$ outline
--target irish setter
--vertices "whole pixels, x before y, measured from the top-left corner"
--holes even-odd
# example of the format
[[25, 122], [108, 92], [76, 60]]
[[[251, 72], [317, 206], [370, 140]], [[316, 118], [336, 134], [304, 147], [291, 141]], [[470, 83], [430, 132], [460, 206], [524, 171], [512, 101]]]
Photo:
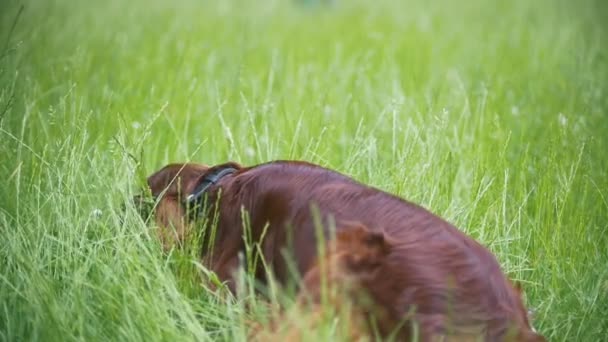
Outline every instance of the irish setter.
[[318, 274], [319, 247], [323, 241], [334, 241], [335, 233], [348, 241], [350, 231], [354, 237], [353, 246], [362, 246], [360, 236], [380, 249], [346, 248], [341, 252], [342, 260], [350, 260], [350, 267], [341, 268], [340, 277], [351, 274], [360, 290], [370, 299], [375, 310], [365, 309], [367, 322], [373, 320], [371, 313], [378, 313], [375, 326], [381, 336], [394, 336], [407, 342], [416, 331], [421, 341], [434, 341], [438, 335], [459, 341], [542, 341], [546, 340], [531, 328], [519, 286], [512, 283], [506, 276], [492, 253], [449, 223], [420, 206], [329, 169], [303, 161], [275, 161], [249, 167], [245, 167], [233, 162], [210, 166], [191, 163], [167, 165], [147, 178], [150, 191], [157, 202], [154, 212], [160, 238], [166, 248], [182, 243], [195, 233], [202, 240], [201, 259], [232, 291], [236, 291], [234, 272], [238, 267], [246, 246], [245, 235], [251, 242], [260, 244], [263, 263], [259, 262], [253, 271], [258, 280], [265, 282], [267, 273], [262, 264], [267, 265], [275, 279], [282, 285], [293, 279], [290, 267], [292, 261], [300, 275], [304, 275], [302, 290], [314, 294], [314, 280]]

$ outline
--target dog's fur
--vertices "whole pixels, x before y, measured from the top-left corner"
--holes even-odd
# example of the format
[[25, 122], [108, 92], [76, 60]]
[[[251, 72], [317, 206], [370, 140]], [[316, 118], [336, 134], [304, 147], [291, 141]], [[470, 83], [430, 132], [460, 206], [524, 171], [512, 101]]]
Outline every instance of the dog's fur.
[[[512, 284], [503, 273], [495, 257], [485, 248], [439, 217], [421, 207], [390, 194], [362, 184], [337, 172], [309, 163], [293, 161], [277, 161], [250, 167], [229, 163], [211, 167], [195, 164], [171, 164], [150, 176], [148, 181], [152, 194], [160, 199], [155, 215], [159, 228], [159, 235], [167, 249], [176, 242], [181, 243], [193, 230], [205, 232], [205, 240], [212, 248], [203, 248], [201, 256], [206, 266], [216, 273], [220, 279], [227, 282], [232, 292], [236, 290], [233, 274], [239, 264], [239, 254], [245, 250], [242, 209], [248, 213], [251, 239], [261, 245], [262, 257], [279, 283], [286, 284], [290, 277], [288, 259], [293, 259], [298, 272], [303, 275], [315, 269], [318, 243], [316, 227], [321, 223], [323, 238], [331, 240], [331, 227], [336, 227], [338, 235], [353, 226], [347, 222], [356, 221], [371, 229], [371, 235], [380, 234], [390, 241], [390, 250], [366, 277], [359, 277], [359, 285], [383, 312], [383, 320], [377, 320], [379, 332], [386, 336], [398, 327], [397, 336], [406, 341], [412, 332], [412, 322], [418, 323], [422, 340], [431, 340], [431, 336], [445, 335], [454, 336], [477, 335], [488, 341], [501, 341], [510, 336], [515, 341], [544, 341], [543, 337], [532, 332], [522, 300], [519, 287]], [[227, 166], [239, 169], [236, 173], [223, 178], [208, 191], [207, 205], [202, 216], [193, 223], [185, 214], [182, 204], [186, 197], [208, 173]], [[254, 276], [263, 283], [267, 278], [260, 262]], [[208, 233], [212, 222], [217, 222], [217, 234]], [[412, 319], [400, 325], [402, 319], [411, 315]], [[371, 257], [363, 254], [361, 262]]]
[[383, 276], [377, 272], [392, 248], [382, 233], [370, 231], [360, 224], [354, 223], [339, 230], [335, 238], [328, 241], [328, 245], [308, 272], [304, 275], [295, 306], [286, 312], [279, 312], [266, 327], [254, 322], [251, 331], [251, 340], [260, 341], [304, 341], [309, 334], [329, 319], [339, 319], [347, 326], [338, 330], [337, 334], [349, 341], [367, 341], [374, 333], [371, 320], [387, 319], [383, 308], [376, 306], [366, 292], [367, 284], [382, 280]]

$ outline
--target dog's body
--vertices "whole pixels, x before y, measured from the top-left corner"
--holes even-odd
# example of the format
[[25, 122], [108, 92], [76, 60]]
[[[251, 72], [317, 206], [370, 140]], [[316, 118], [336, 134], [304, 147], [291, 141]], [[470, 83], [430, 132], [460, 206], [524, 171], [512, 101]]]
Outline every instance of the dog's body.
[[[531, 331], [519, 291], [504, 275], [495, 257], [485, 248], [442, 219], [419, 206], [387, 193], [360, 183], [334, 171], [304, 162], [278, 161], [245, 168], [232, 163], [209, 167], [192, 164], [172, 164], [149, 177], [148, 182], [154, 196], [162, 196], [157, 211], [157, 220], [161, 227], [175, 226], [178, 240], [186, 237], [193, 222], [182, 221], [185, 212], [181, 205], [207, 174], [228, 167], [236, 168], [236, 172], [220, 179], [207, 190], [206, 222], [217, 221], [217, 233], [211, 242], [213, 249], [205, 249], [203, 257], [207, 266], [234, 290], [233, 273], [239, 264], [239, 253], [244, 251], [242, 208], [248, 213], [252, 241], [261, 243], [263, 258], [277, 280], [284, 285], [290, 277], [289, 266], [284, 253], [289, 252], [300, 274], [306, 274], [316, 263], [318, 241], [316, 228], [320, 222], [325, 239], [331, 239], [330, 227], [334, 226], [338, 233], [351, 226], [348, 222], [358, 222], [391, 240], [391, 252], [382, 259], [378, 272], [385, 276], [365, 282], [364, 287], [376, 304], [384, 309], [388, 318], [378, 323], [381, 334], [390, 334], [407, 314], [413, 312], [423, 337], [439, 334], [462, 334], [472, 329], [485, 340], [499, 341], [509, 334], [516, 340], [529, 341], [544, 340]], [[406, 322], [398, 335], [407, 340], [412, 326]], [[260, 264], [255, 276], [264, 282], [265, 273]], [[160, 237], [168, 243], [165, 231]]]

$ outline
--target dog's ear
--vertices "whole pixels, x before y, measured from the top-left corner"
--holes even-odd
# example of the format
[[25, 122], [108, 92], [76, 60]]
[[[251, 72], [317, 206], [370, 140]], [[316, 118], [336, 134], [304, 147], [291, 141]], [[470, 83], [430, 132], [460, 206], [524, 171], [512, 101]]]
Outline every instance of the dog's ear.
[[390, 252], [391, 246], [390, 241], [386, 238], [384, 233], [380, 231], [372, 231], [363, 224], [353, 224], [349, 227], [345, 228], [338, 232], [336, 237], [339, 245], [343, 248], [356, 252], [366, 252], [366, 253], [378, 256], [385, 256]]
[[375, 251], [377, 255], [382, 256], [389, 254], [391, 247], [389, 242], [386, 238], [383, 232], [368, 232], [368, 234], [363, 237], [362, 241], [366, 247], [370, 249]]
[[211, 168], [207, 165], [191, 163], [182, 163], [178, 164], [171, 164], [167, 165], [150, 176], [149, 176], [147, 180], [152, 196], [157, 197], [166, 195], [178, 197], [183, 197], [187, 192], [192, 190], [195, 186], [195, 182]]
[[338, 232], [336, 238], [335, 251], [341, 255], [344, 259], [346, 267], [352, 272], [360, 274], [372, 272], [385, 262], [387, 255], [392, 251], [392, 245], [385, 235], [382, 231], [372, 231], [362, 224], [359, 224], [344, 228]]

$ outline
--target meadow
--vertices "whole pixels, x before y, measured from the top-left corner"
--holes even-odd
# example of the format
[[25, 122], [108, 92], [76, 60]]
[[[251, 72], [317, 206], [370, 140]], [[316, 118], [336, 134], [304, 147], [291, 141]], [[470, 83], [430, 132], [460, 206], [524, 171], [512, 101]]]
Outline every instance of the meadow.
[[[141, 219], [132, 207], [121, 208], [139, 190], [143, 177], [170, 162], [190, 160], [210, 164], [233, 160], [246, 165], [277, 159], [302, 159], [336, 169], [357, 179], [425, 206], [481, 242], [497, 255], [507, 274], [524, 284], [527, 303], [535, 309], [534, 326], [552, 341], [604, 341], [608, 335], [608, 31], [608, 6], [600, 0], [424, 1], [419, 0], [259, 1], [134, 0], [130, 1], [5, 0], [0, 3], [0, 299], [0, 341], [203, 341], [244, 341], [247, 322], [252, 316], [243, 302], [256, 303], [255, 297], [237, 300], [214, 294], [201, 285], [200, 274], [205, 271], [192, 250], [162, 253], [152, 224]], [[328, 320], [327, 326], [310, 332], [310, 340], [338, 340], [335, 320]]]

